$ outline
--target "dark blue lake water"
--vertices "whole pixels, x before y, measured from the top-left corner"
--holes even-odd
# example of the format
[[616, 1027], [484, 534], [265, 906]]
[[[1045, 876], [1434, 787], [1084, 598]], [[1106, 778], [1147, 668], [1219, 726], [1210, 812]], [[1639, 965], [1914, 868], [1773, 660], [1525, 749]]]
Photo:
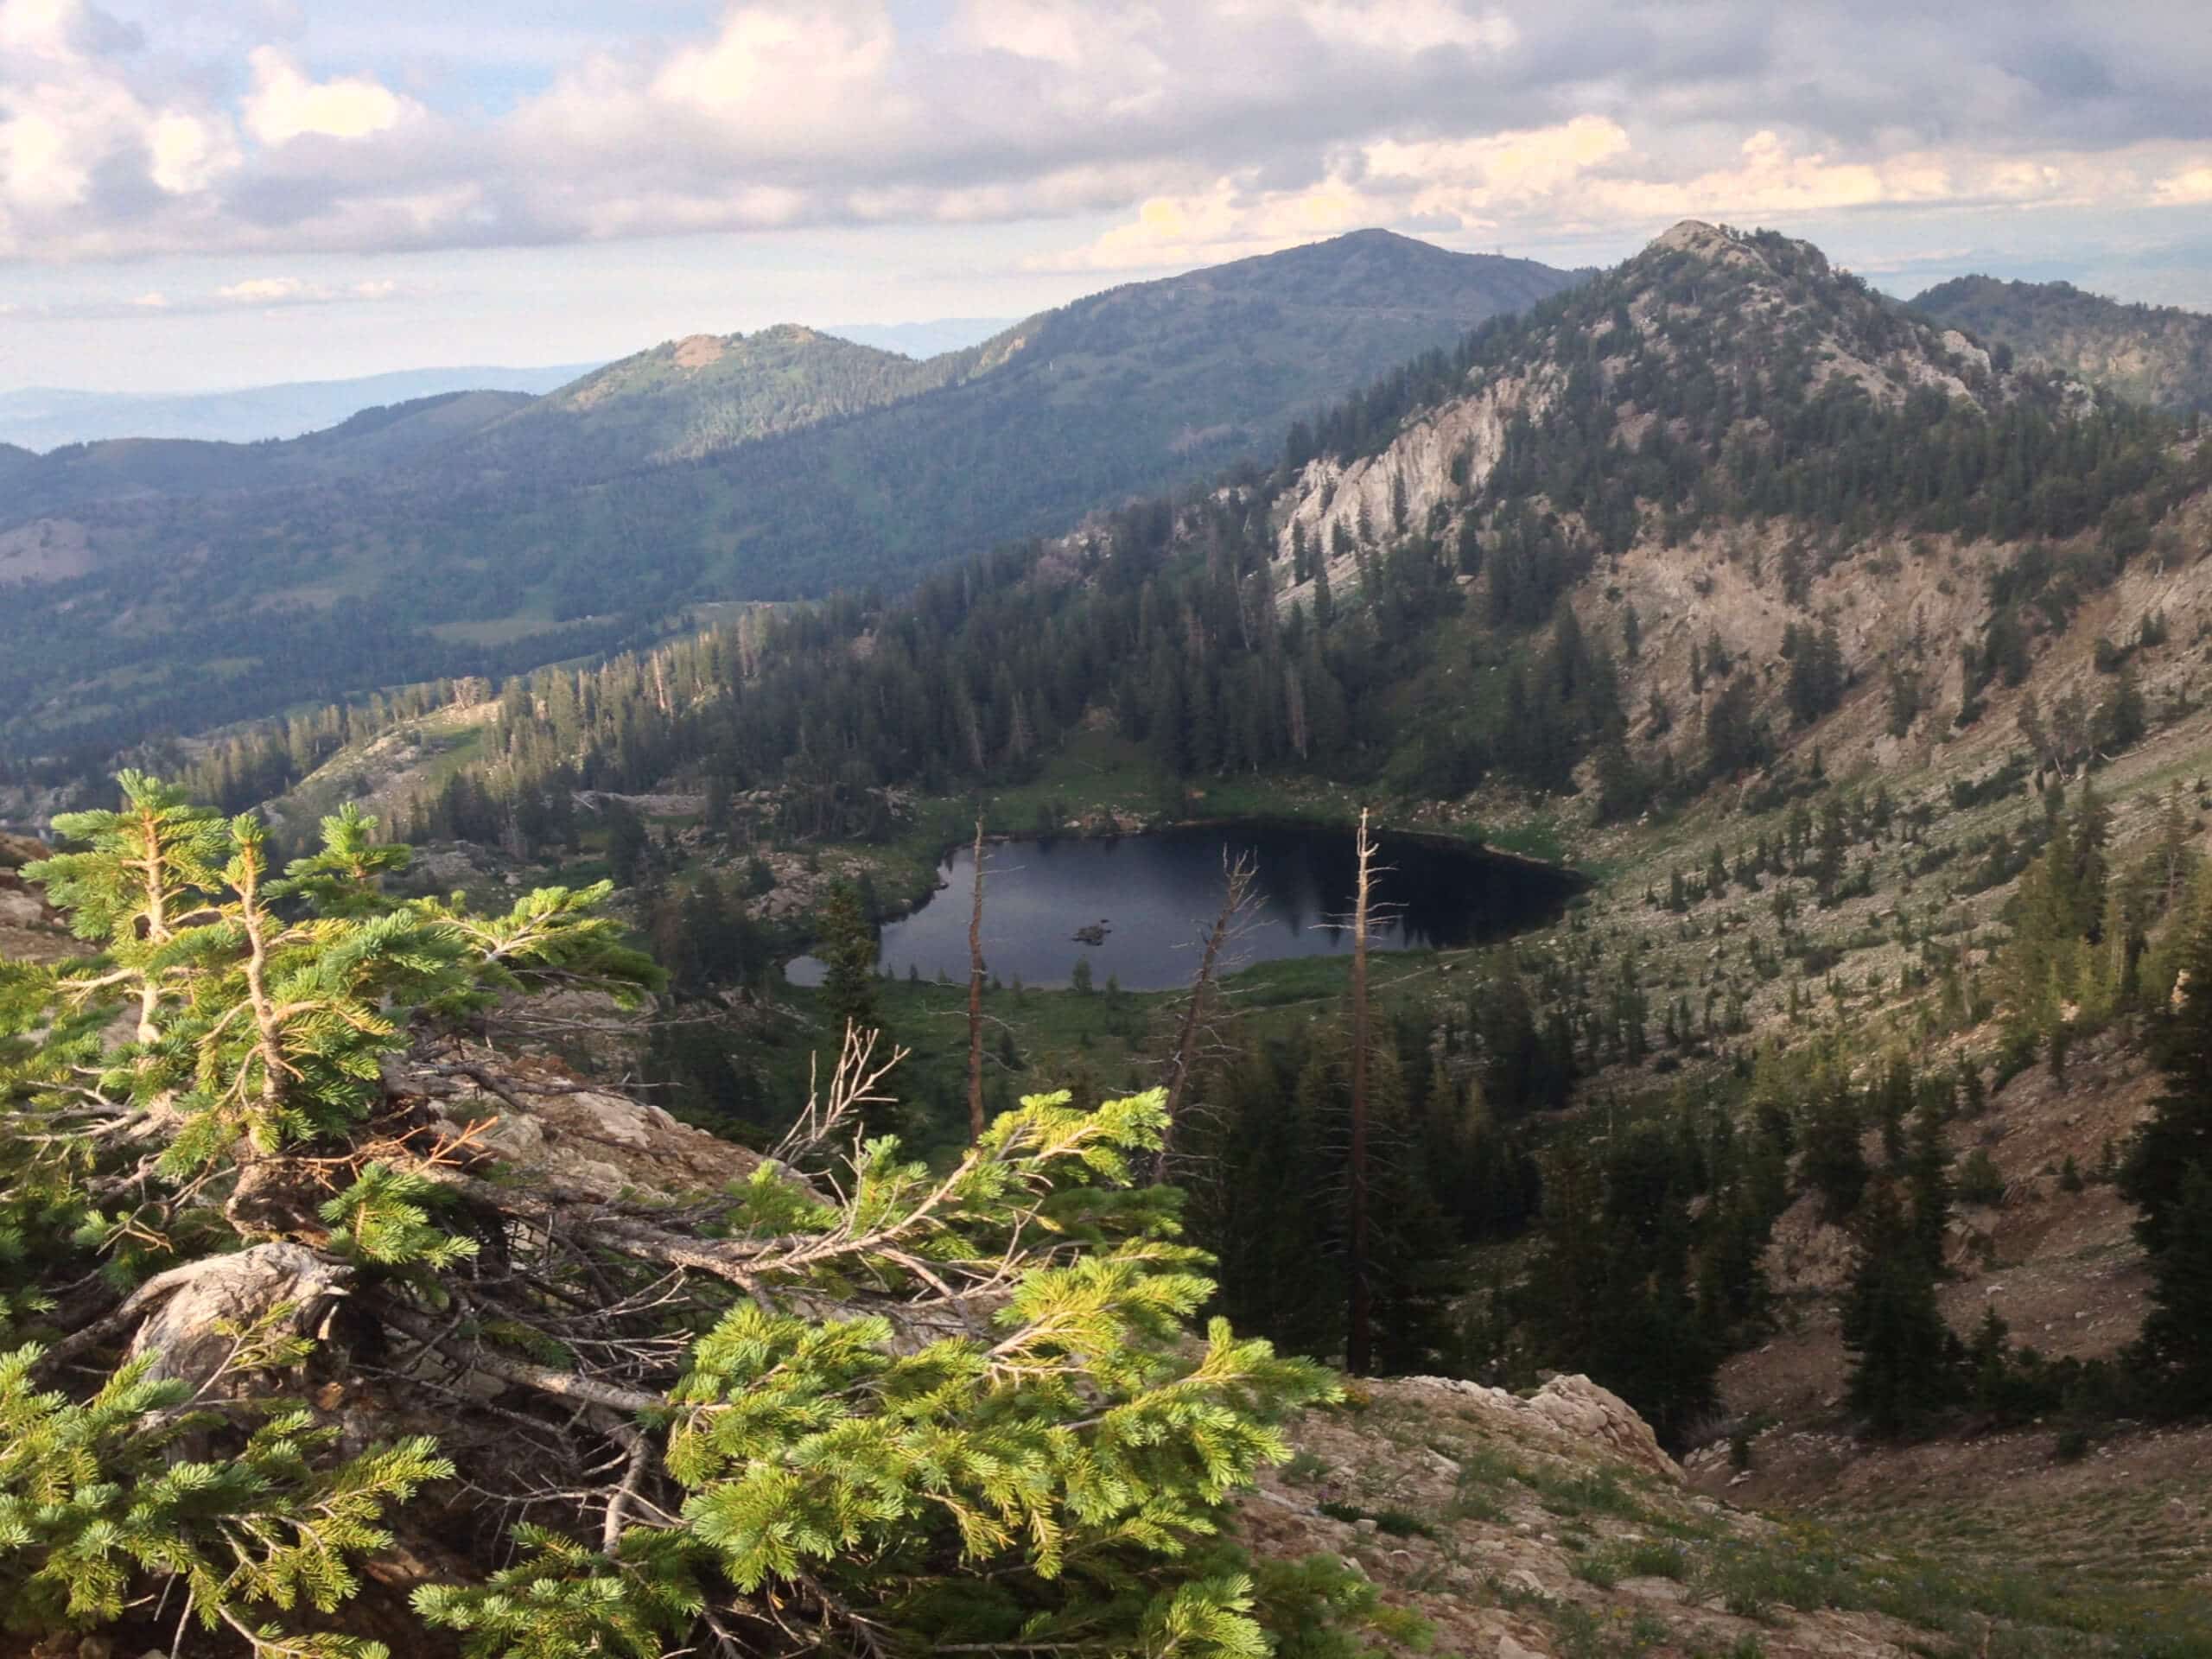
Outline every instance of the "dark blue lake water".
[[[984, 950], [989, 970], [1005, 984], [1065, 985], [1077, 960], [1087, 961], [1097, 987], [1112, 976], [1128, 990], [1158, 990], [1186, 983], [1196, 968], [1201, 940], [1223, 899], [1224, 859], [1249, 850], [1257, 861], [1261, 903], [1236, 946], [1234, 967], [1293, 957], [1348, 955], [1356, 859], [1351, 833], [1282, 823], [1174, 830], [1109, 840], [1065, 839], [988, 843], [985, 849]], [[1381, 836], [1372, 949], [1458, 948], [1503, 937], [1551, 919], [1575, 889], [1573, 877], [1471, 849], [1422, 840]], [[966, 981], [973, 855], [963, 846], [940, 868], [941, 888], [912, 913], [883, 926], [879, 965], [897, 976]], [[795, 984], [819, 983], [821, 963], [800, 957], [786, 970]], [[1077, 939], [1078, 930], [1103, 927], [1096, 944]]]

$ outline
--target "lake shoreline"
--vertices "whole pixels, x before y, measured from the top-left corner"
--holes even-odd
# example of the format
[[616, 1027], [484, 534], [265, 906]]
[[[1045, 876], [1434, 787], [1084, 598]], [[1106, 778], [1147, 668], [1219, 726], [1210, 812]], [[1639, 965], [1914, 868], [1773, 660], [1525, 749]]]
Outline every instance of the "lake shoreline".
[[[1262, 870], [1249, 960], [1332, 956], [1349, 948], [1346, 917], [1355, 881], [1355, 823], [1288, 813], [1159, 819], [1141, 827], [1081, 825], [1054, 832], [987, 831], [985, 879], [987, 957], [995, 978], [1046, 988], [1084, 971], [1138, 992], [1169, 988], [1188, 975], [1180, 956], [1188, 934], [1218, 908], [1224, 857], [1249, 849]], [[1457, 950], [1488, 943], [1554, 921], [1591, 883], [1580, 871], [1463, 835], [1376, 825], [1385, 877], [1373, 948], [1382, 954], [1421, 949]], [[944, 842], [925, 887], [918, 883], [885, 918], [879, 938], [879, 971], [965, 982], [967, 906], [973, 837]], [[803, 988], [817, 982], [819, 962], [804, 953], [785, 963], [786, 982]], [[1034, 856], [1005, 868], [1007, 849], [1034, 849]]]
[[[988, 845], [1127, 840], [1185, 831], [1230, 831], [1239, 829], [1333, 831], [1347, 835], [1356, 832], [1358, 819], [1334, 815], [1305, 815], [1287, 810], [1147, 820], [1138, 829], [1102, 828], [1083, 825], [1051, 830], [986, 830], [982, 839]], [[1370, 821], [1370, 829], [1377, 837], [1405, 842], [1440, 852], [1463, 852], [1521, 866], [1531, 872], [1572, 881], [1580, 892], [1596, 885], [1596, 878], [1562, 860], [1545, 859], [1483, 839], [1479, 835], [1463, 835], [1446, 830], [1400, 827], [1386, 821]], [[973, 846], [971, 837], [943, 842], [931, 868], [940, 873], [959, 851]], [[898, 899], [906, 914], [950, 884], [940, 877], [917, 897], [909, 892]]]

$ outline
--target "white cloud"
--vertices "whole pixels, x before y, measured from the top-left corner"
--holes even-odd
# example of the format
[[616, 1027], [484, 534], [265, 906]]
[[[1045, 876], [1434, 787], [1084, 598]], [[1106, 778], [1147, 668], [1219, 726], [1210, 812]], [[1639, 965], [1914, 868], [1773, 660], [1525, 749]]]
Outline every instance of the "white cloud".
[[227, 130], [221, 124], [172, 111], [156, 117], [146, 133], [150, 157], [149, 176], [159, 188], [174, 195], [205, 190], [223, 173], [238, 165], [238, 155]]
[[1626, 226], [1648, 231], [1687, 216], [1764, 222], [1872, 208], [2078, 207], [2101, 202], [2212, 200], [2212, 168], [2174, 175], [2152, 186], [2157, 149], [2020, 158], [1915, 149], [1861, 161], [1799, 148], [1771, 128], [1744, 137], [1729, 163], [1671, 177], [1666, 162], [1639, 147], [1630, 129], [1607, 117], [1581, 114], [1557, 125], [1465, 139], [1382, 140], [1338, 154], [1322, 181], [1276, 191], [1261, 188], [1250, 174], [1220, 177], [1198, 191], [1149, 198], [1125, 221], [1069, 252], [1032, 259], [1031, 269], [1116, 270], [1179, 267], [1287, 246], [1357, 225], [1410, 226], [1425, 231], [1547, 235]]
[[133, 306], [149, 310], [161, 310], [168, 308], [170, 303], [165, 294], [158, 290], [150, 290], [139, 295], [130, 302]]
[[217, 289], [217, 297], [225, 301], [241, 303], [279, 303], [301, 298], [309, 292], [307, 285], [296, 277], [248, 279]]
[[2182, 205], [2212, 202], [2212, 162], [2181, 169], [2158, 181], [2153, 190], [2154, 200], [2163, 205]]
[[[488, 114], [475, 89], [404, 92], [363, 67], [368, 25], [197, 29], [153, 9], [141, 31], [108, 22], [84, 0], [0, 0], [0, 262], [221, 252], [276, 264], [303, 254], [528, 245], [841, 225], [967, 225], [1090, 217], [1117, 224], [1039, 264], [1052, 269], [1142, 269], [1274, 247], [1367, 223], [1506, 239], [1624, 235], [1687, 213], [1745, 219], [1974, 206], [2131, 207], [2212, 200], [2200, 87], [2212, 78], [2212, 45], [2088, 0], [2054, 0], [2035, 40], [1993, 26], [1993, 0], [1964, 0], [1939, 12], [1894, 0], [1775, 9], [1760, 0], [1700, 0], [1695, 25], [1628, 0], [1553, 0], [1544, 7], [1454, 0], [957, 0], [930, 27], [890, 0], [728, 0], [708, 26], [661, 39], [644, 33], [664, 10], [609, 6], [607, 30], [557, 32], [529, 59], [542, 90]], [[441, 40], [499, 34], [461, 15], [391, 25], [396, 55], [417, 28]]]
[[244, 105], [244, 118], [248, 130], [264, 145], [281, 146], [305, 135], [350, 140], [365, 138], [396, 128], [409, 112], [411, 104], [366, 75], [345, 76], [319, 82], [311, 80], [277, 49], [264, 45], [250, 54], [255, 88]]
[[1364, 175], [1372, 185], [1411, 188], [1410, 211], [1420, 215], [1450, 214], [1463, 219], [1477, 219], [1500, 204], [1538, 202], [1570, 186], [1594, 168], [1631, 151], [1630, 135], [1618, 121], [1597, 115], [1580, 115], [1557, 126], [1458, 140], [1383, 141], [1364, 147]]
[[[1020, 58], [1074, 69], [1092, 57], [1097, 48], [1099, 32], [1082, 8], [1071, 0], [964, 0], [952, 23], [957, 39], [975, 50], [1002, 52]], [[1151, 7], [1130, 6], [1121, 10], [1122, 22], [1156, 30], [1161, 20]]]
[[162, 195], [176, 198], [204, 191], [239, 160], [227, 121], [219, 111], [194, 112], [141, 92], [121, 67], [95, 48], [93, 16], [80, 0], [0, 0], [0, 256], [38, 251], [72, 234], [99, 231], [97, 181], [136, 170]]
[[763, 126], [778, 127], [831, 114], [816, 100], [846, 99], [879, 92], [896, 54], [897, 37], [887, 15], [873, 6], [753, 4], [734, 8], [714, 40], [678, 48], [651, 79], [650, 94], [656, 103], [693, 110], [715, 118], [740, 118]]
[[1205, 192], [1147, 199], [1128, 223], [1114, 227], [1084, 246], [1059, 254], [1033, 257], [1027, 264], [1032, 270], [1116, 271], [1192, 266], [1292, 246], [1379, 222], [1376, 200], [1340, 180], [1332, 179], [1296, 193], [1255, 193], [1224, 179]]
[[1521, 36], [1510, 17], [1495, 11], [1473, 13], [1446, 0], [1302, 0], [1295, 13], [1324, 43], [1397, 53], [1415, 53], [1451, 47], [1471, 52], [1495, 52], [1511, 47]]
[[402, 293], [401, 284], [391, 279], [368, 279], [341, 286], [308, 282], [293, 276], [248, 278], [217, 288], [212, 298], [225, 304], [267, 306], [330, 303], [353, 301], [374, 302], [392, 299]]
[[0, 51], [60, 60], [73, 55], [72, 37], [81, 9], [71, 0], [6, 0], [0, 3]]

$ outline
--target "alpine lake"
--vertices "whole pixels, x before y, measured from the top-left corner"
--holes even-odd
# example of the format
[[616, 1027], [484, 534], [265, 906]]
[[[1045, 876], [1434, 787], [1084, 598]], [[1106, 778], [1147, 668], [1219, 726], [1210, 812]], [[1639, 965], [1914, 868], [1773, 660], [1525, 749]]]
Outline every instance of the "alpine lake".
[[[1205, 935], [1222, 905], [1229, 861], [1249, 855], [1257, 869], [1256, 897], [1224, 953], [1224, 972], [1286, 957], [1350, 957], [1357, 854], [1351, 830], [1289, 823], [1258, 822], [1180, 828], [1112, 838], [1062, 837], [985, 842], [982, 950], [988, 972], [1003, 983], [1047, 988], [1069, 984], [1078, 961], [1088, 964], [1093, 984], [1151, 992], [1187, 984], [1197, 968]], [[1554, 919], [1582, 884], [1573, 873], [1440, 836], [1377, 834], [1370, 950], [1459, 949], [1502, 938]], [[942, 862], [937, 891], [909, 914], [883, 925], [878, 970], [895, 977], [966, 982], [975, 851], [963, 845]], [[802, 956], [787, 964], [786, 977], [798, 986], [819, 985], [824, 968], [817, 958]]]

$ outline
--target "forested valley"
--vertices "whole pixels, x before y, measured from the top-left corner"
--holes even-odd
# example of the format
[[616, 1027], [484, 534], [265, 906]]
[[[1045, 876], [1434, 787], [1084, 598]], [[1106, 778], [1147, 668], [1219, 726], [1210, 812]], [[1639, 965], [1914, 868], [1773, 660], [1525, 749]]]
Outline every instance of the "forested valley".
[[475, 7], [308, 0], [0, 0], [0, 1659], [2212, 1659], [2212, 68], [2202, 4], [1531, 6], [1506, 0], [493, 0]]
[[[874, 990], [872, 928], [906, 899], [866, 870], [866, 849], [959, 841], [979, 811], [1014, 832], [1064, 833], [1084, 794], [1063, 760], [1103, 732], [1142, 779], [1140, 810], [1176, 819], [1235, 782], [1372, 798], [1570, 799], [1596, 828], [1671, 820], [1727, 787], [1756, 823], [1644, 886], [1641, 906], [1687, 939], [1767, 912], [1738, 961], [1685, 982], [1665, 947], [1573, 922], [1558, 939], [1484, 954], [1464, 989], [1400, 999], [1374, 1039], [1365, 1102], [1382, 1139], [1372, 1267], [1381, 1366], [1523, 1379], [1544, 1366], [1590, 1370], [1678, 1441], [1717, 1411], [1716, 1371], [1777, 1317], [1764, 1266], [1775, 1224], [1802, 1197], [1866, 1252], [1845, 1315], [1855, 1406], [1891, 1433], [1968, 1413], [2101, 1422], [2190, 1397], [2183, 1348], [2137, 1369], [2045, 1359], [1992, 1323], [1961, 1346], [1933, 1311], [1957, 1190], [1989, 1198], [1990, 1169], [1955, 1154], [1991, 1085], [2107, 1030], [2158, 1026], [2192, 939], [2186, 809], [2169, 800], [2157, 853], [2113, 868], [2107, 821], [2082, 770], [2186, 715], [2186, 698], [2152, 702], [2137, 671], [2168, 645], [2163, 617], [2096, 651], [2102, 694], [2020, 704], [2017, 758], [1910, 799], [1823, 763], [1823, 734], [1848, 700], [1887, 734], [1988, 732], [1986, 704], [2031, 680], [2038, 652], [2132, 571], [2177, 569], [2191, 557], [2178, 512], [2206, 481], [2194, 427], [1958, 353], [1797, 245], [1768, 237], [1666, 249], [1420, 359], [1291, 432], [1277, 465], [1247, 465], [1202, 489], [1096, 515], [1070, 537], [1009, 546], [893, 594], [753, 610], [673, 644], [579, 667], [436, 684], [219, 740], [187, 770], [194, 791], [232, 810], [283, 793], [349, 743], [461, 706], [480, 732], [465, 762], [391, 804], [403, 838], [476, 843], [519, 861], [601, 860], [626, 889], [681, 997], [780, 997], [779, 962], [806, 942], [849, 969], [825, 1007], [927, 1047], [931, 987]], [[1294, 1349], [1334, 1352], [1346, 1306], [1344, 1162], [1351, 1084], [1345, 1029], [1268, 1013], [1266, 993], [1205, 1075], [1191, 1224], [1220, 1261], [1222, 1306]], [[2041, 805], [1968, 846], [1955, 903], [2016, 881], [2008, 944], [1993, 954], [1941, 906], [1891, 921], [1916, 1021], [1870, 1070], [1815, 1006], [1852, 1001], [1834, 964], [1853, 949], [1818, 919], [1872, 909], [1957, 858], [1938, 820], [2039, 791]], [[1831, 594], [1863, 548], [1941, 543], [1980, 549], [1986, 588], [1971, 633], [1847, 654]], [[1777, 651], [1694, 629], [1676, 680], [1621, 581], [1634, 566], [1733, 534], [1764, 549], [1743, 573], [1782, 620]], [[690, 1111], [772, 1127], [809, 1042], [676, 1026], [648, 1062]], [[1075, 1058], [1081, 1090], [1140, 1084], [1175, 1030], [1170, 1010], [1109, 987], [1087, 999], [1120, 1061]], [[1377, 469], [1477, 387], [1549, 388], [1430, 474]], [[861, 849], [863, 873], [815, 914], [763, 915], [772, 846]], [[956, 1066], [917, 1073], [908, 1130], [949, 1143], [963, 1115]], [[993, 1109], [1070, 1057], [1028, 1055], [1010, 1033], [994, 1046]], [[1931, 1066], [1913, 1053], [1996, 1014], [1999, 1046]], [[674, 791], [697, 804], [682, 843], [621, 802]], [[2148, 1204], [2151, 1178], [2115, 1148], [2094, 1174]], [[1484, 1287], [1482, 1263], [1503, 1244], [1527, 1252], [1525, 1274]], [[1581, 1144], [1593, 1109], [1619, 1128]], [[1033, 820], [986, 804], [1033, 800]]]

